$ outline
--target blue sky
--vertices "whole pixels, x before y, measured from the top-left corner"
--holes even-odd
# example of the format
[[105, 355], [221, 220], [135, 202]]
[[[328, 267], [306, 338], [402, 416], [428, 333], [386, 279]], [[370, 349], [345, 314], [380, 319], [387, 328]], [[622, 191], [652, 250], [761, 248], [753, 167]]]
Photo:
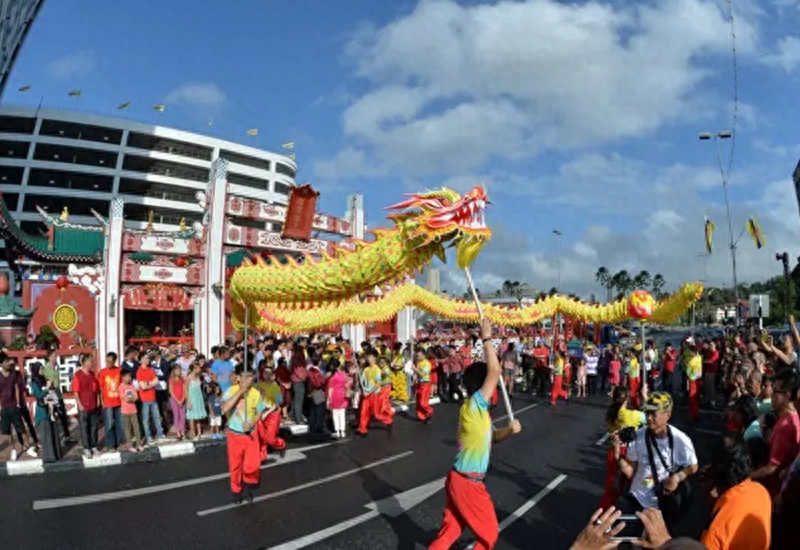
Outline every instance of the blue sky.
[[[348, 192], [364, 192], [371, 226], [383, 225], [381, 207], [397, 201], [403, 192], [445, 184], [461, 191], [485, 181], [494, 204], [487, 218], [496, 234], [474, 269], [480, 287], [490, 291], [505, 279], [518, 279], [545, 290], [555, 284], [560, 261], [564, 291], [586, 295], [599, 290], [593, 280], [596, 267], [663, 272], [671, 288], [683, 280], [703, 278], [702, 216], [709, 215], [718, 228], [708, 268], [711, 284], [726, 284], [731, 280], [723, 197], [713, 144], [696, 140], [699, 131], [731, 130], [733, 98], [730, 37], [724, 1], [686, 0], [560, 4], [552, 0], [522, 2], [325, 0], [274, 2], [247, 0], [224, 3], [201, 0], [72, 3], [47, 1], [14, 70], [4, 100], [8, 104], [34, 104], [114, 115], [118, 103], [133, 102], [125, 117], [199, 131], [277, 151], [282, 142], [295, 141], [301, 181], [311, 181], [323, 194], [322, 209], [342, 213]], [[757, 252], [746, 236], [739, 244], [740, 280], [753, 280], [779, 273], [772, 254], [779, 249], [800, 254], [798, 210], [789, 178], [800, 155], [797, 133], [800, 10], [793, 0], [735, 1], [739, 89], [737, 139], [731, 182], [736, 236], [750, 214], [759, 218], [769, 245]], [[443, 282], [460, 291], [462, 275], [446, 269]], [[560, 259], [551, 231], [563, 231]], [[84, 91], [79, 100], [66, 97], [76, 87]], [[163, 114], [151, 110], [156, 102], [168, 105]], [[244, 136], [251, 127], [259, 128], [258, 138]], [[23, 95], [16, 90], [25, 84], [33, 88]]]

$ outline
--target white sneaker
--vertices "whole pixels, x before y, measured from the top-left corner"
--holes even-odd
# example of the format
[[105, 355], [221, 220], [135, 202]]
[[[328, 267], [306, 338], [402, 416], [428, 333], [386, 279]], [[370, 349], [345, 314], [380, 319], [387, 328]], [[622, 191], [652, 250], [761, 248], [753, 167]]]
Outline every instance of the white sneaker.
[[32, 458], [36, 458], [38, 455], [36, 448], [32, 446], [27, 449], [26, 454]]
[[16, 449], [12, 449], [10, 456], [10, 461], [14, 462], [15, 461], [17, 460], [18, 454]]

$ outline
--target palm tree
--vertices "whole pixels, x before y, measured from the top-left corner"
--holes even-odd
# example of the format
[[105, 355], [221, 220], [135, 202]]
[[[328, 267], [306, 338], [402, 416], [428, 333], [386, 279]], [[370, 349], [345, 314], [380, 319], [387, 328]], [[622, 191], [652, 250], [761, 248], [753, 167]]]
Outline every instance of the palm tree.
[[[464, 292], [463, 296], [462, 294], [464, 300], [468, 300], [469, 301], [473, 300], [473, 296], [471, 291], [469, 288]], [[480, 289], [476, 288], [475, 291], [479, 299], [483, 298], [482, 297]]]
[[597, 271], [595, 275], [596, 281], [603, 286], [606, 291], [607, 298], [607, 302], [611, 301], [612, 286], [611, 285], [611, 275], [609, 270], [605, 266], [601, 266]]
[[617, 299], [621, 299], [631, 290], [633, 285], [632, 280], [629, 274], [626, 270], [621, 270], [612, 276], [610, 283], [613, 289], [617, 289]]
[[650, 274], [647, 270], [642, 270], [634, 277], [633, 282], [633, 286], [637, 289], [646, 289], [650, 288], [651, 283], [652, 279]]
[[557, 294], [558, 294], [558, 292], [557, 288], [553, 287], [552, 287], [548, 293], [549, 296], [553, 296]]
[[515, 298], [520, 304], [522, 299], [526, 294], [530, 294], [533, 290], [527, 284], [516, 281], [505, 280], [498, 294], [505, 296]]
[[660, 297], [666, 284], [664, 277], [659, 273], [652, 278], [651, 284], [651, 289], [654, 296], [658, 299], [660, 299]]

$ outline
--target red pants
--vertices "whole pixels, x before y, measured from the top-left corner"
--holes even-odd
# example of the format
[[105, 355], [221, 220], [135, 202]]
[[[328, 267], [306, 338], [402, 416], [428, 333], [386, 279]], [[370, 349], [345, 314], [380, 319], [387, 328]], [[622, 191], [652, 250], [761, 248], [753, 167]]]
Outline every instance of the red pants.
[[491, 550], [495, 545], [498, 539], [499, 531], [498, 523], [493, 503], [483, 483], [470, 480], [451, 470], [445, 483], [446, 495], [446, 504], [444, 512], [442, 525], [435, 539], [427, 550], [448, 550], [457, 540], [466, 526], [475, 534], [477, 540], [474, 550]]
[[699, 416], [699, 385], [697, 380], [689, 380], [689, 409], [691, 418], [696, 421]]
[[381, 387], [380, 400], [380, 415], [377, 419], [386, 424], [391, 424], [393, 419], [394, 413], [391, 403], [391, 385], [385, 385]]
[[[620, 487], [617, 486], [617, 477], [618, 469], [617, 462], [614, 456], [614, 452], [613, 447], [608, 449], [606, 473], [604, 488], [604, 492], [601, 498], [599, 507], [604, 510], [615, 504], [621, 495]], [[620, 457], [626, 456], [627, 449], [626, 445], [620, 448]]]
[[392, 425], [392, 418], [387, 418], [382, 414], [381, 407], [381, 394], [370, 394], [372, 395], [363, 396], [360, 405], [360, 417], [359, 421], [358, 432], [362, 434], [366, 434], [368, 430], [370, 422], [373, 417], [386, 425]]
[[640, 408], [640, 394], [641, 378], [629, 378], [629, 385], [631, 402], [634, 409]]
[[563, 377], [560, 375], [555, 375], [551, 391], [550, 401], [553, 406], [556, 402], [557, 398], [568, 399], [568, 393], [563, 389], [562, 385]]
[[431, 384], [428, 382], [420, 382], [418, 385], [416, 395], [416, 413], [419, 420], [423, 421], [429, 419], [433, 414], [433, 409], [429, 404], [429, 400], [431, 392]]
[[260, 451], [260, 459], [263, 461], [267, 459], [268, 451], [268, 446], [278, 451], [285, 449], [286, 445], [286, 441], [278, 436], [281, 418], [280, 412], [276, 411], [271, 413], [262, 421], [257, 424], [257, 429]]
[[231, 489], [234, 494], [240, 494], [243, 489], [243, 484], [254, 486], [260, 485], [261, 463], [259, 452], [259, 440], [257, 434], [253, 433], [246, 435], [237, 434], [227, 431], [227, 451], [228, 455]]

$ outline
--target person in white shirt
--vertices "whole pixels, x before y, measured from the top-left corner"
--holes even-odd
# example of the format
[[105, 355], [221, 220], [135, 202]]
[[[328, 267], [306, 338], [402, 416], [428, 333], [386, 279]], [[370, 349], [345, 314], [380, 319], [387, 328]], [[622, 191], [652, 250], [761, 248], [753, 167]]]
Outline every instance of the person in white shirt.
[[628, 445], [626, 457], [620, 455], [621, 442], [618, 435], [613, 435], [614, 455], [621, 473], [631, 480], [630, 490], [616, 505], [626, 514], [632, 514], [648, 508], [660, 509], [668, 526], [673, 526], [683, 517], [691, 502], [691, 485], [685, 480], [698, 471], [698, 462], [692, 441], [686, 434], [669, 424], [673, 408], [672, 396], [665, 392], [654, 392], [648, 397], [645, 407], [647, 426], [637, 431], [633, 442]]

